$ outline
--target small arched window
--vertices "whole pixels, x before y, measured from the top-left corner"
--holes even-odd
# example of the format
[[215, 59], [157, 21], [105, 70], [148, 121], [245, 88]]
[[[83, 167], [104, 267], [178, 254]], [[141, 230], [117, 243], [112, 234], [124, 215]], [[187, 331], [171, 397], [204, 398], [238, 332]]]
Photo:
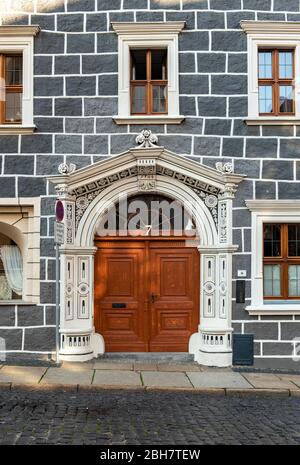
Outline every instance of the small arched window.
[[18, 300], [22, 299], [23, 289], [23, 262], [20, 250], [16, 243], [8, 237], [0, 233], [0, 301]]

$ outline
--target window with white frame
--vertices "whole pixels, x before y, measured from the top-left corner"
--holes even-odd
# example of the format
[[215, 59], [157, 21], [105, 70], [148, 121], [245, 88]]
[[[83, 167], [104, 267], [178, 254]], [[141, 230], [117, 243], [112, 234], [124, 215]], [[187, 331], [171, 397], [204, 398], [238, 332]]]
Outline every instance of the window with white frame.
[[286, 124], [300, 124], [300, 101], [299, 97], [300, 89], [298, 76], [300, 75], [300, 23], [277, 21], [241, 21], [241, 26], [247, 35], [248, 57], [248, 117], [245, 122], [250, 125], [259, 124], [279, 125]]
[[112, 27], [118, 35], [118, 61], [119, 65], [118, 100], [118, 114], [113, 118], [117, 124], [161, 123], [176, 124], [180, 123], [184, 118], [179, 111], [179, 88], [178, 65], [178, 36], [184, 27], [185, 23], [181, 22], [131, 23], [112, 23]]
[[300, 313], [300, 200], [279, 200], [253, 200], [245, 202], [251, 213], [252, 219], [251, 226], [252, 230], [251, 259], [251, 305], [245, 308], [252, 314], [291, 314]]
[[33, 39], [39, 30], [39, 26], [0, 26], [0, 133], [30, 133], [34, 131], [33, 116]]
[[23, 261], [20, 249], [14, 241], [7, 236], [0, 233], [0, 301], [6, 301], [22, 299], [23, 289]]

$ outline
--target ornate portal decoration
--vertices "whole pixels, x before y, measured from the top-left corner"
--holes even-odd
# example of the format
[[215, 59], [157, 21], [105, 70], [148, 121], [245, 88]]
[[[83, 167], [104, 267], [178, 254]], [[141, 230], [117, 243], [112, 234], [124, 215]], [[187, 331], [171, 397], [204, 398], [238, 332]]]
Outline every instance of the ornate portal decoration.
[[223, 174], [229, 174], [233, 173], [233, 164], [231, 162], [227, 162], [223, 164], [222, 162], [217, 162], [215, 166], [216, 166], [217, 171], [221, 172]]
[[63, 175], [68, 175], [73, 173], [76, 169], [76, 165], [72, 163], [69, 164], [69, 165], [66, 163], [61, 163], [58, 167], [58, 172]]
[[152, 134], [151, 130], [145, 129], [136, 137], [136, 143], [140, 145], [137, 146], [137, 148], [149, 148], [154, 147], [156, 146], [158, 142], [158, 138], [156, 135]]
[[221, 201], [219, 205], [219, 237], [220, 243], [227, 243], [227, 205], [226, 201]]
[[137, 159], [138, 186], [140, 191], [156, 191], [156, 163], [155, 159]]

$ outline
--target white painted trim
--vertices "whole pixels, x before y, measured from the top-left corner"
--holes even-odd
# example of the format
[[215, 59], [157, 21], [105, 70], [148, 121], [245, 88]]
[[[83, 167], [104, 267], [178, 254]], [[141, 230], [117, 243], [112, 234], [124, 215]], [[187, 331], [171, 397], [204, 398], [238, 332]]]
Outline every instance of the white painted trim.
[[36, 126], [12, 125], [0, 125], [0, 134], [4, 135], [7, 134], [33, 134], [36, 128]]
[[40, 29], [41, 28], [37, 25], [27, 26], [29, 25], [11, 25], [9, 26], [3, 25], [1, 26], [0, 27], [0, 36], [6, 36], [13, 37], [20, 36], [18, 37], [31, 36], [35, 36], [39, 33]]
[[245, 309], [252, 315], [256, 315], [271, 314], [270, 311], [276, 312], [272, 315], [279, 314], [295, 314], [300, 309], [300, 305], [296, 304], [288, 304], [284, 303], [272, 304], [265, 304], [263, 293], [263, 223], [300, 223], [300, 200], [290, 200], [250, 200], [245, 202], [247, 207], [251, 212], [251, 238], [252, 242], [251, 265], [251, 304]]
[[[133, 23], [115, 22], [111, 24], [118, 35], [118, 114], [114, 118], [118, 124], [129, 124], [130, 118], [130, 48], [166, 48], [168, 51], [168, 113], [167, 117], [172, 118], [173, 124], [179, 124], [182, 120], [179, 111], [179, 76], [178, 53], [178, 35], [184, 27], [185, 22], [139, 23]], [[141, 121], [142, 124], [150, 121], [145, 119], [134, 116], [134, 121]]]
[[283, 21], [262, 21], [246, 20], [242, 20], [240, 23], [242, 29], [248, 34], [261, 34], [265, 35], [272, 34], [280, 34], [287, 33], [289, 34], [293, 33], [300, 34], [300, 22], [298, 21], [289, 22]]

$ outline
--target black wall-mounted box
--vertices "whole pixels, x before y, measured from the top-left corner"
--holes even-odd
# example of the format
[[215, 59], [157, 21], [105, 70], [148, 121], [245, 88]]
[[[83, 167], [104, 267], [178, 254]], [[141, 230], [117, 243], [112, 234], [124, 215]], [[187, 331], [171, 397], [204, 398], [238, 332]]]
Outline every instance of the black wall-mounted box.
[[245, 303], [245, 280], [237, 280], [236, 283], [236, 303]]
[[233, 365], [250, 365], [250, 366], [254, 364], [254, 338], [253, 334], [233, 334]]

